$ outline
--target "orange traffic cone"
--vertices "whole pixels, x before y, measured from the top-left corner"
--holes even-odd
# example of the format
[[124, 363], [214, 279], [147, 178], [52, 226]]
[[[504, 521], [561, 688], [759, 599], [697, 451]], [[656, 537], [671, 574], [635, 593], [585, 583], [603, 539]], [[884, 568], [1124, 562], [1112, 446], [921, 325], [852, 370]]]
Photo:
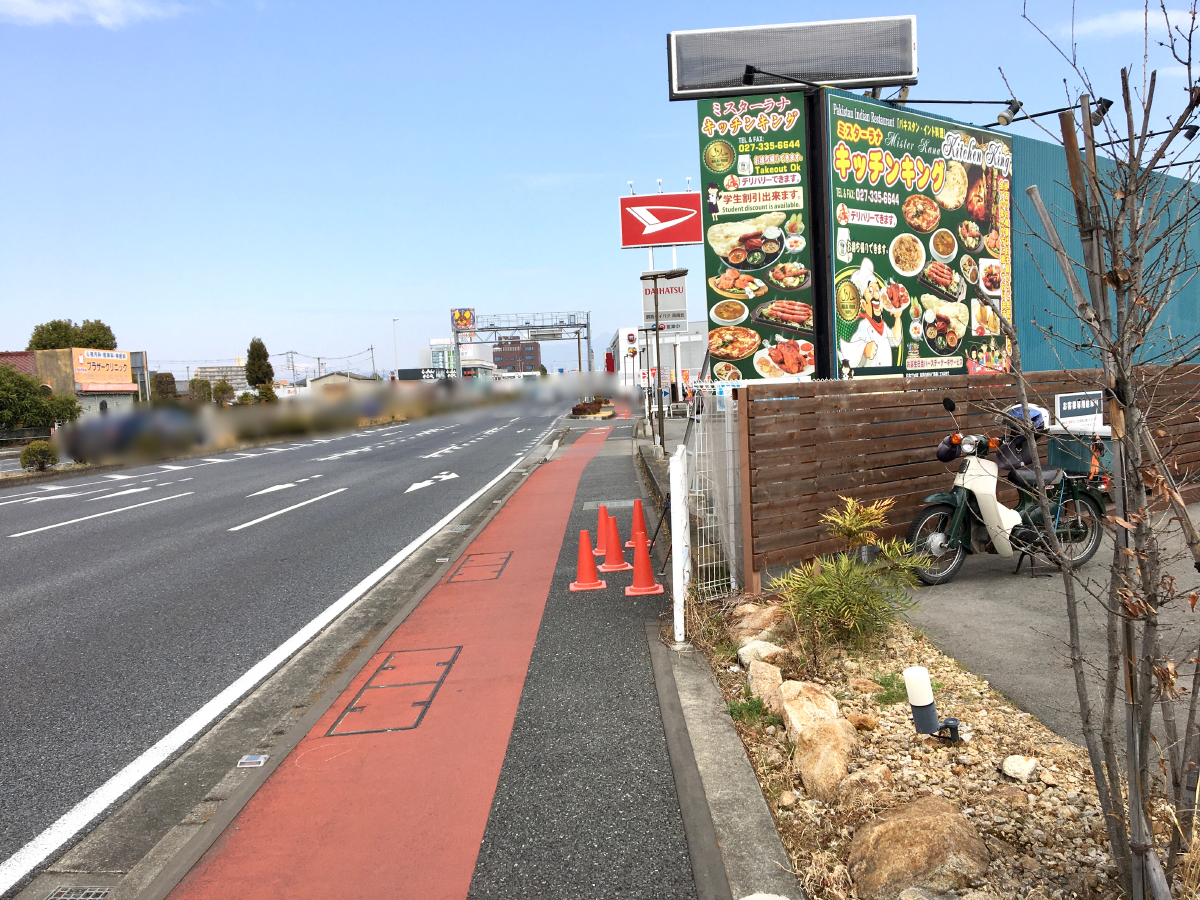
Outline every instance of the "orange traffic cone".
[[592, 551], [594, 556], [604, 556], [608, 530], [608, 514], [606, 505], [600, 505], [598, 512], [597, 535], [596, 548]]
[[570, 592], [601, 589], [606, 588], [606, 582], [598, 578], [595, 562], [592, 551], [590, 535], [586, 529], [580, 531], [577, 573], [578, 580], [569, 585]]
[[624, 560], [622, 543], [620, 539], [619, 530], [615, 517], [609, 517], [609, 527], [607, 535], [605, 562], [599, 567], [599, 571], [606, 572], [629, 571], [634, 567]]
[[628, 548], [635, 548], [640, 538], [642, 543], [649, 544], [649, 539], [647, 533], [641, 500], [636, 498], [634, 502], [632, 532], [631, 539], [624, 545]]
[[625, 589], [626, 596], [657, 594], [665, 593], [663, 585], [655, 582], [649, 552], [648, 542], [643, 541], [638, 543], [634, 551], [634, 569], [633, 584]]

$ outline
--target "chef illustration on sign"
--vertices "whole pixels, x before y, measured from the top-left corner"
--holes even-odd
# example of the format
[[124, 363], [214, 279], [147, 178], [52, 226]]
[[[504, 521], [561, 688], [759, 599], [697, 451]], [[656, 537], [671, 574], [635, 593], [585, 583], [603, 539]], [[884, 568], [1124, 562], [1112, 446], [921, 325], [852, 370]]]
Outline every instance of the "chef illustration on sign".
[[[851, 339], [840, 341], [840, 358], [849, 361], [851, 369], [893, 366], [893, 355], [891, 350], [899, 345], [900, 339], [894, 327], [898, 313], [888, 310], [882, 301], [884, 289], [875, 276], [873, 261], [869, 258], [864, 258], [858, 271], [849, 277], [859, 293], [862, 311], [858, 326]], [[884, 312], [890, 314], [891, 322], [885, 323]]]

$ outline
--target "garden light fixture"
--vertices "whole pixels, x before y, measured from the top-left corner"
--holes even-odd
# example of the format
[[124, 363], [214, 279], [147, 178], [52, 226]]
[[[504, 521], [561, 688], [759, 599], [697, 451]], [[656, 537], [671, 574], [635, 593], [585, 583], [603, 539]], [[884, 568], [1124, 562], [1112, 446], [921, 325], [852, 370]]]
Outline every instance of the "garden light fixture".
[[921, 666], [914, 666], [905, 669], [902, 673], [911, 710], [915, 729], [920, 734], [929, 734], [944, 740], [943, 731], [949, 732], [948, 740], [952, 743], [959, 742], [959, 720], [955, 718], [948, 718], [943, 722], [939, 720], [933, 695], [928, 669]]

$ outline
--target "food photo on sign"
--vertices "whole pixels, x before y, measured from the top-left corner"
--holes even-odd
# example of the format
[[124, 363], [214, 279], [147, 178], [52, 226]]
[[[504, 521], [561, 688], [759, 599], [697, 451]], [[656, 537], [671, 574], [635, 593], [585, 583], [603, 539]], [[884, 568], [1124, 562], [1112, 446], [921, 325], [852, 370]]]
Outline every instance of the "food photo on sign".
[[999, 317], [985, 301], [996, 302], [1007, 317], [1012, 315], [1011, 216], [1012, 145], [1006, 136], [829, 90], [825, 98], [829, 131], [829, 192], [833, 245], [832, 300], [838, 374], [843, 377], [1008, 371], [1010, 347], [1000, 333]]
[[816, 361], [811, 262], [807, 231], [809, 190], [803, 94], [771, 94], [698, 101], [698, 123], [704, 203], [703, 210], [706, 295], [712, 377], [725, 382], [752, 379], [809, 380], [816, 372]]

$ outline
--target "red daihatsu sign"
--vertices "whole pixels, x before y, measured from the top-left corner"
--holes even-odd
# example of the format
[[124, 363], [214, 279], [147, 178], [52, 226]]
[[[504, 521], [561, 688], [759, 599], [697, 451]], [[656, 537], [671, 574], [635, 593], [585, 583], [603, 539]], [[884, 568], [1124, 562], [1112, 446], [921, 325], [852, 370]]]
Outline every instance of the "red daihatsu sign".
[[622, 248], [695, 244], [703, 242], [701, 207], [702, 196], [698, 191], [620, 197], [621, 241]]

